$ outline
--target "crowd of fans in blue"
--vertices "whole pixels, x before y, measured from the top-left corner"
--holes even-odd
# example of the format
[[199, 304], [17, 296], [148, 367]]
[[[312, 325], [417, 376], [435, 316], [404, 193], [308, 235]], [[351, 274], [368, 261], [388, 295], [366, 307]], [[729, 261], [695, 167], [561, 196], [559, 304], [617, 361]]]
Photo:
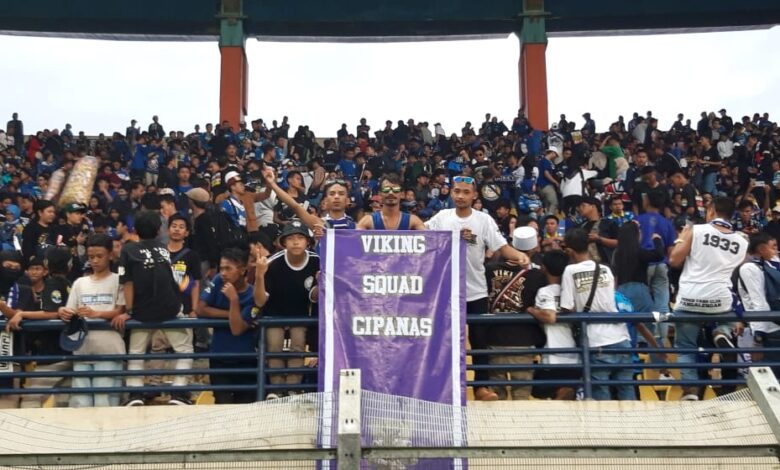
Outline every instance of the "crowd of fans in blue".
[[[287, 117], [269, 123], [260, 118], [233, 128], [226, 122], [194, 126], [193, 132], [167, 131], [156, 115], [144, 130], [133, 119], [124, 131], [95, 137], [66, 127], [26, 133], [16, 112], [0, 135], [0, 233], [1, 253], [0, 310], [7, 321], [7, 334], [23, 335], [26, 322], [60, 318], [68, 325], [62, 333], [31, 333], [14, 343], [17, 354], [135, 354], [171, 350], [176, 369], [191, 369], [192, 359], [176, 359], [175, 353], [255, 351], [255, 321], [261, 315], [317, 315], [317, 244], [325, 228], [392, 228], [390, 207], [400, 212], [397, 228], [440, 227], [443, 213], [484, 213], [504, 243], [523, 253], [530, 264], [509, 259], [496, 242], [482, 248], [488, 295], [484, 303], [470, 303], [469, 313], [523, 311], [538, 317], [540, 325], [470, 331], [472, 347], [565, 347], [575, 341], [570, 328], [555, 324], [556, 313], [594, 309], [669, 312], [676, 301], [683, 263], [676, 260], [675, 247], [687, 245], [689, 227], [718, 222], [729, 231], [750, 237], [750, 256], [764, 270], [777, 268], [776, 239], [780, 234], [780, 132], [767, 113], [733, 118], [723, 109], [688, 120], [683, 114], [663, 129], [649, 110], [598, 128], [588, 112], [577, 123], [563, 115], [545, 131], [532, 128], [522, 111], [509, 122], [487, 114], [479, 127], [467, 122], [459, 132], [447, 133], [440, 123], [389, 121], [375, 128], [362, 118], [353, 130], [344, 123], [333, 138], [317, 138], [307, 125], [293, 129]], [[119, 394], [79, 394], [77, 388], [122, 385], [122, 377], [73, 378], [70, 406], [140, 405], [148, 402], [142, 377], [127, 377], [125, 384], [140, 389], [122, 400]], [[57, 169], [69, 175], [78, 161], [89, 155], [97, 157], [96, 182], [75, 202], [57, 204]], [[317, 351], [316, 330], [297, 327], [268, 329], [268, 351]], [[681, 338], [666, 328], [627, 330], [625, 334], [596, 329], [588, 336], [616, 340], [602, 346], [658, 345]], [[780, 341], [780, 325], [740, 325], [708, 337], [718, 345]], [[228, 318], [230, 327], [213, 329], [124, 330], [126, 320], [159, 321], [185, 317]], [[37, 362], [37, 370], [139, 370], [150, 366], [141, 361]], [[574, 369], [510, 372], [511, 378], [578, 378], [577, 359], [554, 354], [542, 363], [572, 363]], [[573, 399], [577, 393], [572, 387], [513, 387], [511, 396]], [[745, 298], [755, 286], [764, 302], [743, 302], [748, 310], [772, 308], [771, 272], [759, 287], [743, 282]], [[57, 377], [10, 381], [0, 377], [0, 387], [50, 387], [64, 380]], [[213, 374], [209, 383], [223, 385], [257, 384], [252, 374]], [[216, 390], [216, 403], [253, 402], [256, 392]], [[635, 399], [633, 387], [600, 387], [596, 398]], [[292, 395], [305, 376], [270, 373], [269, 383], [288, 385]], [[271, 359], [269, 368], [316, 366], [316, 359]], [[475, 398], [489, 400], [507, 397], [504, 387], [478, 387]], [[210, 367], [256, 367], [255, 360], [212, 359]], [[39, 406], [43, 397], [25, 395], [8, 406]], [[88, 331], [91, 321], [110, 321], [115, 329]], [[533, 362], [533, 355], [516, 355], [496, 364]], [[477, 379], [506, 380], [507, 372], [478, 373]], [[593, 282], [594, 266], [613, 287], [602, 293], [602, 281]], [[186, 392], [171, 395], [170, 403], [191, 403]], [[468, 212], [452, 191], [467, 192]], [[689, 386], [685, 397], [696, 399], [702, 392]], [[622, 355], [616, 353], [594, 358], [607, 363]], [[578, 286], [583, 276], [592, 276], [585, 292]], [[178, 375], [173, 385], [187, 385], [188, 376]], [[743, 277], [761, 277], [747, 267]]]

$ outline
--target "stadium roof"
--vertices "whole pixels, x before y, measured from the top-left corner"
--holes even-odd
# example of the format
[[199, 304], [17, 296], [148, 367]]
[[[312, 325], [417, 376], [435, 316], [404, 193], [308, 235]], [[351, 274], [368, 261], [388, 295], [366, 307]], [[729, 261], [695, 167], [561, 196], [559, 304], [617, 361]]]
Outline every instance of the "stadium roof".
[[[354, 0], [243, 0], [244, 30], [248, 36], [266, 40], [381, 41], [503, 36], [519, 30], [522, 23], [522, 0]], [[0, 34], [151, 40], [181, 39], [196, 40], [213, 40], [219, 36], [219, 2], [215, 0], [135, 0], [128, 2], [97, 0], [28, 0], [5, 2], [0, 20]], [[780, 0], [545, 0], [546, 28], [550, 36], [630, 34], [764, 28], [780, 23]]]

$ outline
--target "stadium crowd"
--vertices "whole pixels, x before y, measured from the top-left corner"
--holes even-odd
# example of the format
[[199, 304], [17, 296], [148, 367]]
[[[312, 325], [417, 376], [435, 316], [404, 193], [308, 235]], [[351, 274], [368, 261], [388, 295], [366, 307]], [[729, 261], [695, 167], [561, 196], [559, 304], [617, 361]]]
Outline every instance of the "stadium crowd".
[[[568, 325], [556, 323], [556, 316], [572, 311], [709, 313], [714, 319], [741, 306], [753, 311], [777, 310], [780, 290], [776, 240], [780, 233], [780, 133], [766, 112], [733, 120], [723, 108], [717, 113], [702, 112], [695, 125], [681, 114], [668, 130], [662, 130], [651, 112], [617, 120], [601, 133], [588, 112], [579, 126], [564, 115], [545, 132], [532, 128], [520, 111], [509, 126], [488, 113], [479, 128], [469, 122], [457, 133], [447, 134], [439, 123], [390, 121], [375, 130], [362, 118], [353, 131], [344, 123], [334, 138], [318, 139], [306, 125], [293, 131], [287, 117], [269, 124], [258, 118], [233, 130], [227, 122], [168, 133], [156, 115], [144, 131], [134, 119], [125, 131], [90, 138], [70, 126], [26, 134], [17, 113], [0, 134], [0, 244], [0, 308], [10, 334], [22, 334], [29, 321], [61, 318], [67, 323], [64, 332], [25, 333], [25, 341], [15, 341], [16, 354], [47, 355], [138, 354], [140, 360], [37, 362], [36, 371], [143, 370], [145, 353], [171, 351], [175, 369], [191, 370], [194, 361], [175, 354], [206, 350], [218, 353], [254, 353], [259, 316], [317, 316], [318, 241], [326, 229], [460, 229], [467, 246], [467, 312], [528, 312], [540, 323], [469, 327], [471, 348], [574, 348], [576, 335]], [[590, 324], [588, 331], [593, 363], [630, 363], [632, 345], [692, 347], [761, 343], [780, 346], [780, 324], [717, 323], [701, 336], [702, 324], [680, 323], [673, 330], [657, 325]], [[142, 376], [71, 379], [70, 406], [142, 405], [149, 402]], [[576, 354], [543, 354], [541, 363], [573, 365], [532, 371], [477, 371], [476, 380], [577, 379], [581, 375]], [[95, 155], [97, 178], [79, 202], [56, 203], [57, 170], [77, 173], [79, 160]], [[315, 328], [269, 328], [265, 342], [270, 352], [318, 350]], [[572, 387], [477, 387], [476, 399], [576, 398]], [[125, 321], [158, 322], [179, 317], [228, 318], [230, 328], [125, 331]], [[269, 383], [286, 384], [293, 395], [303, 375], [273, 373], [273, 368], [317, 366], [317, 359], [268, 359]], [[636, 399], [635, 386], [594, 387], [594, 399]], [[256, 385], [255, 374], [211, 374], [211, 385]], [[0, 378], [0, 387], [54, 387], [65, 379], [33, 377], [21, 383]], [[535, 361], [531, 354], [474, 357], [475, 363], [515, 364]], [[216, 403], [254, 402], [255, 391], [214, 391]], [[78, 393], [79, 388], [123, 385], [139, 389], [122, 400], [119, 394]], [[253, 359], [211, 359], [210, 368], [255, 368]], [[593, 378], [632, 380], [634, 369], [594, 370]], [[40, 406], [44, 396], [4, 397], [5, 406]], [[190, 404], [189, 393], [172, 393], [169, 403]], [[686, 386], [685, 399], [700, 399], [703, 390]], [[701, 360], [694, 354], [677, 354], [679, 364]], [[88, 323], [111, 322], [112, 330], [88, 329]], [[684, 380], [699, 377], [696, 369], [681, 369]], [[175, 375], [173, 386], [188, 385], [187, 375]]]

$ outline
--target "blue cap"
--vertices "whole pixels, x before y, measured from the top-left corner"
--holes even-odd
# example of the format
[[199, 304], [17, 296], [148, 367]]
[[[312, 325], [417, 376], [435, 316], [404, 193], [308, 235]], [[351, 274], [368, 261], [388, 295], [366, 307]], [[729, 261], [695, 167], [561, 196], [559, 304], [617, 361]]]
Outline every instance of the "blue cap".
[[63, 350], [72, 352], [78, 350], [83, 343], [88, 333], [87, 322], [83, 318], [74, 315], [60, 334], [60, 346]]

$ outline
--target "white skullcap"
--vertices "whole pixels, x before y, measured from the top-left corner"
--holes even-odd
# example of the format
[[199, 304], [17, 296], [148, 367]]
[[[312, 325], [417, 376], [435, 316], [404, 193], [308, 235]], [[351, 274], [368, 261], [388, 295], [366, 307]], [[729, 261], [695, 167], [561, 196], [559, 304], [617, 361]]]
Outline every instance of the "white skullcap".
[[538, 235], [536, 229], [526, 226], [515, 229], [512, 235], [512, 244], [515, 249], [522, 251], [528, 251], [537, 247], [538, 239]]

